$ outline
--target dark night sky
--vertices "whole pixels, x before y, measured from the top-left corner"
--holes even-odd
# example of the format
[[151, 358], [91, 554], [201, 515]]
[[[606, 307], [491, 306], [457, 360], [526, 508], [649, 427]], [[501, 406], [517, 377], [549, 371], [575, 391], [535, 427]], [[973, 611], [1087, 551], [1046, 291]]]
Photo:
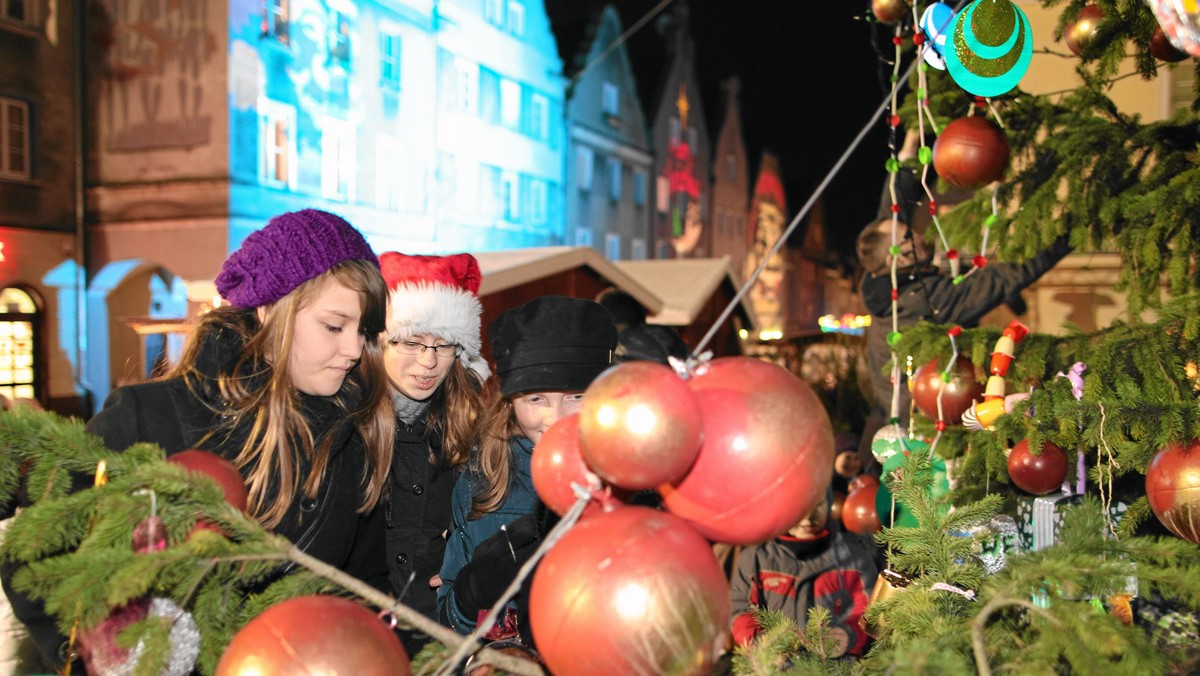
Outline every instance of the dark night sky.
[[[713, 137], [722, 117], [720, 81], [734, 73], [742, 80], [741, 108], [749, 161], [756, 172], [762, 149], [770, 150], [779, 156], [791, 218], [800, 209], [886, 97], [886, 79], [891, 67], [880, 63], [877, 43], [890, 55], [890, 31], [857, 18], [870, 11], [867, 0], [691, 0], [690, 5], [705, 114]], [[850, 255], [856, 233], [875, 215], [883, 179], [887, 147], [886, 127], [880, 119], [823, 194], [830, 246]], [[664, 45], [651, 20], [626, 43], [647, 117], [651, 120]], [[599, 0], [545, 0], [564, 61], [568, 65], [580, 47], [581, 28], [589, 14], [606, 4]], [[612, 0], [626, 30], [658, 5], [661, 0]]]

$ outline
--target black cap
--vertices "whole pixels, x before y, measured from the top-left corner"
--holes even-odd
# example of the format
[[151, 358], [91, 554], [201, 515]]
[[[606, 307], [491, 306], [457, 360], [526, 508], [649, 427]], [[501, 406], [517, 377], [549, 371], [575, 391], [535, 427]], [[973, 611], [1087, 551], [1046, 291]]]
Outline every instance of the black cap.
[[502, 393], [507, 396], [519, 393], [539, 391], [583, 391], [612, 363], [612, 354], [617, 342], [617, 333], [608, 311], [598, 303], [588, 300], [558, 296], [543, 296], [506, 311], [488, 326], [488, 335]]

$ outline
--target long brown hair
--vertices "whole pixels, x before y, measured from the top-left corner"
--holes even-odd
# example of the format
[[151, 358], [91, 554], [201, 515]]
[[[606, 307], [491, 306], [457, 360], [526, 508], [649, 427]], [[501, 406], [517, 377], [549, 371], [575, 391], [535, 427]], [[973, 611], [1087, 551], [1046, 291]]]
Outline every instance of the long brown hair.
[[395, 417], [391, 409], [379, 335], [385, 325], [387, 290], [378, 268], [365, 260], [350, 259], [305, 282], [278, 301], [264, 308], [261, 323], [256, 310], [224, 307], [205, 313], [193, 334], [178, 365], [168, 377], [183, 375], [194, 393], [205, 375], [195, 365], [206, 337], [221, 330], [231, 331], [242, 339], [242, 348], [231, 369], [217, 376], [221, 402], [211, 404], [225, 421], [219, 430], [227, 433], [248, 424], [249, 432], [234, 462], [246, 475], [249, 494], [248, 509], [266, 528], [277, 526], [302, 487], [300, 473], [303, 459], [311, 461], [311, 470], [303, 482], [303, 494], [311, 499], [318, 494], [330, 456], [334, 433], [318, 440], [301, 410], [299, 393], [288, 372], [296, 314], [309, 305], [328, 283], [335, 282], [359, 293], [361, 317], [359, 330], [366, 338], [361, 358], [332, 400], [364, 441], [367, 460], [359, 480], [366, 485], [358, 511], [364, 512], [374, 507], [386, 485], [393, 448]]
[[435, 397], [427, 422], [428, 427], [441, 430], [442, 454], [440, 458], [434, 456], [432, 447], [430, 451], [430, 463], [440, 466], [456, 467], [466, 463], [476, 440], [484, 406], [482, 393], [483, 383], [476, 372], [464, 366], [456, 357]]
[[506, 500], [511, 470], [511, 438], [524, 435], [517, 422], [512, 400], [496, 392], [481, 421], [476, 473], [481, 480], [474, 493], [470, 518], [474, 519], [496, 510]]

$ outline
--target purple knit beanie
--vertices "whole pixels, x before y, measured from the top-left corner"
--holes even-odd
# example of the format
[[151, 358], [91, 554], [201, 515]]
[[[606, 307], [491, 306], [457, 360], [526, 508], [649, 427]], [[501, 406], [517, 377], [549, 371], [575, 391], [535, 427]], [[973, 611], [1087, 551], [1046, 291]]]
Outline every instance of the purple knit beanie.
[[255, 308], [276, 302], [303, 283], [318, 276], [344, 260], [364, 259], [379, 267], [377, 257], [361, 234], [340, 216], [312, 208], [275, 216], [261, 229], [247, 236], [239, 249], [229, 256], [214, 282], [220, 295], [234, 307]]

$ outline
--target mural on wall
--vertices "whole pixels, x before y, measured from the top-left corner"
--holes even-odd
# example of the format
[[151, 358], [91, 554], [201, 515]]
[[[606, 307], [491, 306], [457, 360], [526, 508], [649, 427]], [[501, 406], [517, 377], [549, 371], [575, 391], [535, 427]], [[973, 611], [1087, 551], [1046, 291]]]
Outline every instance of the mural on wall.
[[[686, 136], [681, 133], [680, 138], [672, 140], [668, 148], [668, 155], [664, 168], [664, 177], [668, 186], [668, 217], [670, 221], [670, 242], [676, 257], [684, 257], [696, 250], [703, 232], [700, 204], [701, 197], [700, 184], [695, 175], [695, 156]], [[688, 129], [687, 115], [690, 106], [685, 86], [681, 84], [676, 106], [679, 113], [681, 131]]]
[[[761, 265], [768, 252], [781, 237], [785, 226], [786, 203], [775, 155], [764, 153], [758, 177], [754, 187], [747, 228], [748, 248], [745, 270], [748, 276]], [[749, 300], [757, 315], [762, 332], [781, 333], [785, 325], [784, 279], [786, 267], [783, 254], [777, 251], [767, 262], [748, 294]]]
[[104, 83], [109, 88], [106, 137], [109, 150], [137, 150], [201, 145], [210, 142], [212, 117], [204, 113], [205, 89], [202, 74], [216, 52], [216, 40], [208, 29], [209, 3], [205, 0], [192, 0], [188, 2], [164, 2], [160, 0], [125, 0], [109, 3], [91, 14], [99, 27], [96, 34], [105, 56]]

